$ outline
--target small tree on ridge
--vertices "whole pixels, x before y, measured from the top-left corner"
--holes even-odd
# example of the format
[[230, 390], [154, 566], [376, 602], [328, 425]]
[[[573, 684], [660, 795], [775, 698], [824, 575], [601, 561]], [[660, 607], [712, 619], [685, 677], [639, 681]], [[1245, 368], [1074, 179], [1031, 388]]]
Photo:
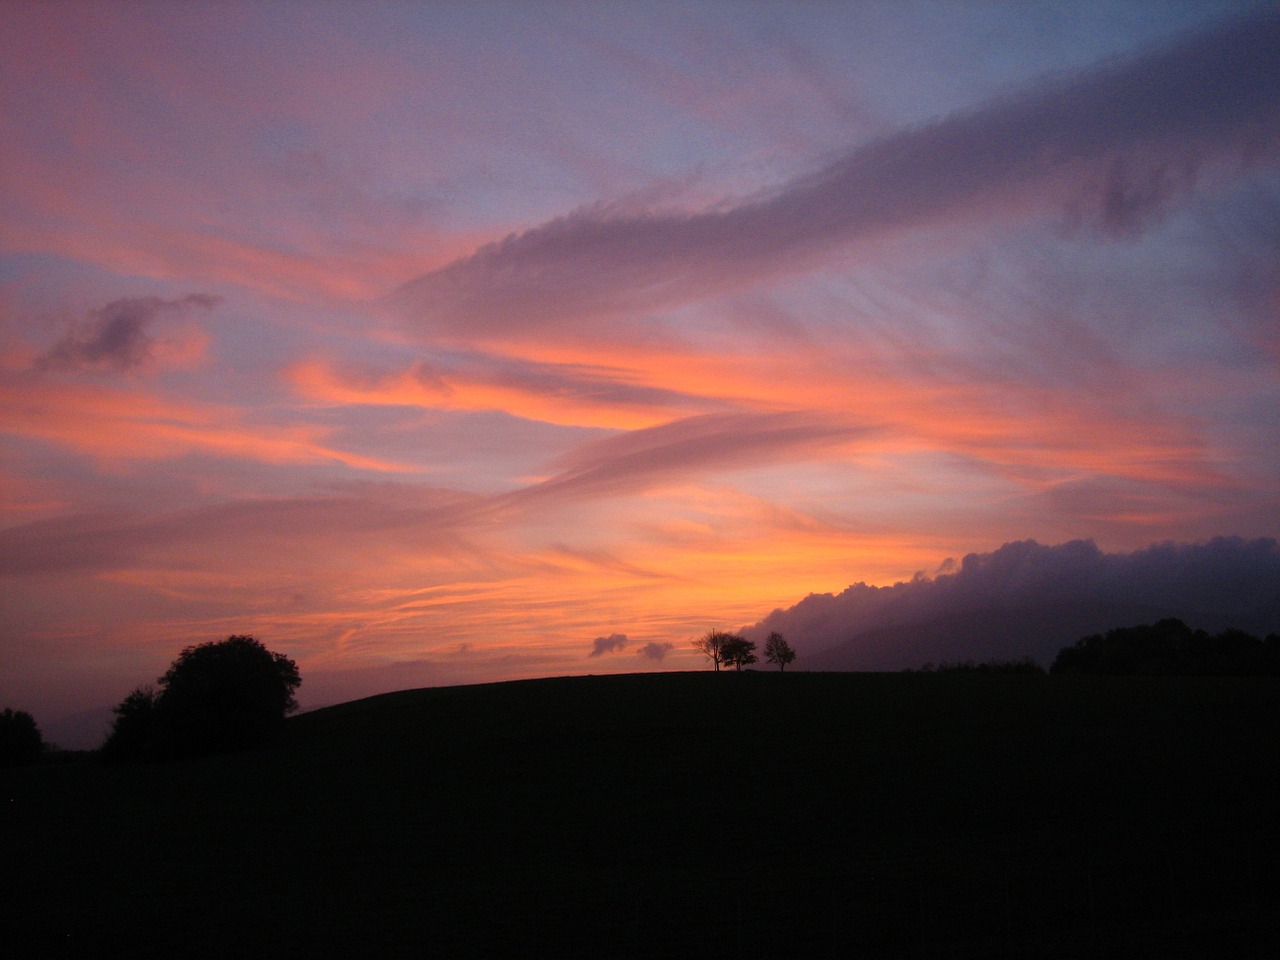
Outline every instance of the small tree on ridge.
[[796, 653], [782, 635], [775, 631], [770, 634], [765, 643], [764, 651], [767, 662], [778, 665], [781, 672], [785, 667], [796, 659]]
[[724, 642], [721, 652], [724, 664], [734, 666], [735, 670], [740, 671], [743, 667], [758, 662], [754, 651], [757, 644], [740, 636], [732, 635]]

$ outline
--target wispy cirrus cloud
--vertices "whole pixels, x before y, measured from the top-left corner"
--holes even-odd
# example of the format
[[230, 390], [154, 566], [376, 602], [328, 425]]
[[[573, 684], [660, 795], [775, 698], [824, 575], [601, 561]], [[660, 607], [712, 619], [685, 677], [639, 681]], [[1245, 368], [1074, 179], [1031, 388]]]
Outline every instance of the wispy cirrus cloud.
[[[478, 497], [419, 486], [388, 492], [375, 486], [345, 495], [248, 499], [167, 511], [117, 510], [107, 512], [70, 514], [0, 529], [0, 576], [50, 575], [80, 570], [107, 572], [142, 566], [155, 570], [168, 565], [167, 557], [197, 548], [211, 569], [239, 553], [243, 570], [282, 565], [287, 555], [291, 564], [350, 564], [349, 551], [376, 549], [381, 555], [416, 552], [420, 555], [432, 552], [422, 545], [430, 542], [438, 552], [454, 549], [459, 522], [472, 516]], [[261, 555], [251, 549], [255, 545], [267, 548]]]
[[617, 367], [571, 363], [552, 363], [480, 353], [445, 354], [434, 361], [420, 361], [406, 368], [392, 370], [331, 363], [314, 359], [293, 365], [285, 374], [293, 387], [308, 400], [337, 405], [405, 406], [454, 411], [501, 410], [520, 417], [565, 426], [632, 429], [656, 425], [681, 414], [704, 408], [706, 401], [678, 390], [644, 383], [640, 372]]
[[866, 437], [870, 428], [858, 423], [809, 413], [757, 413], [744, 412], [696, 416], [606, 438], [583, 445], [554, 465], [560, 470], [548, 479], [502, 496], [503, 505], [527, 507], [531, 504], [629, 494], [703, 473], [762, 466], [784, 457], [791, 461]]
[[1034, 88], [1030, 91], [856, 149], [824, 170], [789, 183], [770, 195], [706, 211], [614, 216], [607, 207], [587, 208], [503, 240], [405, 285], [392, 300], [412, 321], [437, 338], [518, 339], [543, 328], [572, 328], [583, 322], [700, 298], [738, 284], [812, 267], [837, 246], [893, 236], [897, 231], [979, 218], [985, 222], [1050, 215], [1084, 224], [1108, 237], [1133, 235], [1204, 181], [1274, 159], [1280, 132], [1280, 12], [1271, 9], [1163, 50]]
[[402, 472], [407, 468], [393, 461], [350, 453], [326, 442], [330, 431], [318, 425], [254, 423], [245, 410], [224, 404], [204, 404], [128, 387], [53, 381], [36, 373], [0, 373], [0, 432], [50, 443], [108, 462], [165, 460], [193, 453], [277, 464], [335, 463], [382, 472]]

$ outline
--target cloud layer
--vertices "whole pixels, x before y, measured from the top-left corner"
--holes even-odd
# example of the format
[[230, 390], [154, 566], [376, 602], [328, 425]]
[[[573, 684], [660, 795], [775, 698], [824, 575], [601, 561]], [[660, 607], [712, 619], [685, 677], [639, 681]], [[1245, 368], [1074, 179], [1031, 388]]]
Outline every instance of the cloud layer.
[[[0, 702], [44, 716], [110, 705], [192, 642], [249, 632], [300, 662], [304, 705], [401, 686], [617, 670], [701, 668], [689, 640], [823, 591], [787, 616], [804, 664], [860, 629], [849, 663], [904, 665], [1008, 649], [1037, 595], [1126, 619], [1163, 607], [1160, 596], [1127, 604], [1138, 575], [1121, 561], [1159, 542], [1202, 573], [1212, 548], [1272, 570], [1266, 539], [1280, 537], [1280, 157], [1279, 16], [1273, 3], [1121, 0], [1092, 4], [517, 5], [498, 18], [469, 4], [177, 5], [142, 0], [63, 13], [55, 4], [11, 4], [0, 45], [0, 129], [6, 180], [0, 207], [0, 584], [5, 600]], [[979, 559], [917, 584], [909, 576], [966, 553]], [[1042, 634], [1087, 623], [1037, 607]], [[998, 637], [978, 599], [1006, 604]], [[1172, 599], [1213, 601], [1191, 578]]]
[[1034, 657], [1047, 666], [1060, 648], [1087, 634], [1176, 616], [1197, 628], [1215, 631], [1233, 627], [1257, 633], [1280, 632], [1280, 547], [1274, 539], [1215, 538], [1202, 544], [1162, 543], [1129, 553], [1105, 553], [1090, 541], [1079, 540], [1048, 547], [1029, 540], [1009, 543], [990, 553], [966, 555], [958, 566], [949, 560], [938, 575], [880, 587], [858, 583], [837, 594], [811, 595], [787, 610], [778, 610], [744, 632], [756, 640], [777, 629], [809, 656], [807, 668], [842, 669], [903, 669], [930, 662]]

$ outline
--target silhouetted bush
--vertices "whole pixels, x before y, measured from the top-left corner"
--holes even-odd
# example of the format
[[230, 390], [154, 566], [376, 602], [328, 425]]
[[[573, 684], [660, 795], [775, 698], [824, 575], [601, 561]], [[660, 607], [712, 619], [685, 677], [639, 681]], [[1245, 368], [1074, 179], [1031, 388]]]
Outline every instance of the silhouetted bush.
[[1264, 640], [1233, 628], [1212, 636], [1203, 630], [1194, 630], [1178, 619], [1164, 619], [1155, 624], [1113, 629], [1105, 633], [1084, 637], [1058, 653], [1050, 672], [1056, 674], [1205, 676], [1280, 676], [1280, 635], [1272, 634]]
[[981, 662], [972, 661], [932, 663], [926, 664], [917, 671], [909, 670], [905, 672], [941, 673], [1005, 674], [1024, 675], [1044, 675], [1047, 671], [1030, 656], [1015, 660], [1003, 660], [993, 659]]
[[110, 760], [144, 759], [157, 757], [162, 753], [161, 736], [157, 719], [156, 705], [157, 695], [153, 687], [147, 686], [134, 689], [113, 711], [116, 716], [110, 733], [102, 748], [103, 757]]
[[6, 708], [0, 715], [0, 766], [12, 766], [33, 763], [39, 760], [44, 746], [40, 732], [31, 714]]
[[102, 754], [110, 760], [156, 759], [232, 751], [256, 745], [278, 733], [287, 714], [297, 708], [293, 693], [301, 681], [295, 663], [283, 655], [271, 652], [251, 636], [232, 636], [225, 640], [186, 648], [159, 681], [159, 692], [147, 687], [136, 688], [115, 708], [116, 718]]

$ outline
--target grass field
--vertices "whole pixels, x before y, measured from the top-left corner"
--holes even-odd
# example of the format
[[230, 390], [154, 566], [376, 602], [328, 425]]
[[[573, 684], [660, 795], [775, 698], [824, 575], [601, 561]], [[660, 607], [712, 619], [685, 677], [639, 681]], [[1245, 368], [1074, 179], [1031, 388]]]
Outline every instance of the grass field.
[[1128, 679], [942, 674], [707, 673], [543, 680], [390, 694], [293, 717], [281, 742], [255, 753], [154, 766], [106, 767], [87, 760], [3, 772], [4, 954], [8, 957], [607, 957], [630, 958], [940, 957], [1271, 957], [1280, 941], [1280, 833], [1275, 786], [1280, 758], [1280, 686], [1268, 680]]

